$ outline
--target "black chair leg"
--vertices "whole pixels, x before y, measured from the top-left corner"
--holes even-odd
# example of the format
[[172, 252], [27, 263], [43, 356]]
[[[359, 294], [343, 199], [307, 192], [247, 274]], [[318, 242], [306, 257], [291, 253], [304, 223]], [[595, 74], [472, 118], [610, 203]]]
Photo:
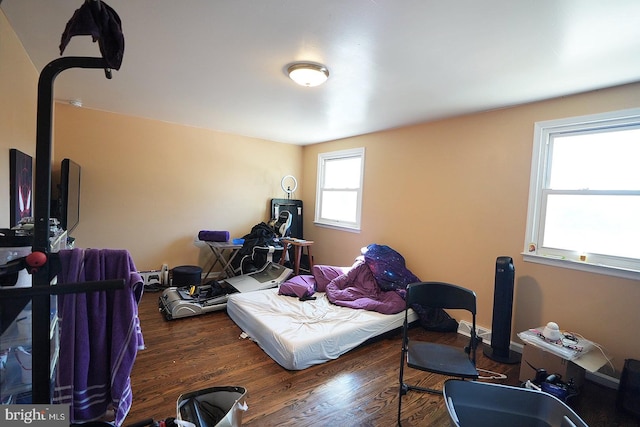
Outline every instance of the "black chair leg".
[[399, 401], [398, 406], [397, 423], [399, 427], [402, 427], [401, 420], [401, 406], [402, 402], [403, 390], [402, 389], [404, 384], [401, 384], [400, 387], [399, 396], [398, 394]]
[[402, 399], [403, 395], [406, 395], [408, 388], [404, 381], [403, 375], [404, 373], [404, 364], [406, 356], [406, 348], [404, 344], [401, 353], [401, 358], [399, 374], [399, 382], [398, 403], [398, 407], [397, 422], [399, 427], [401, 427], [401, 409]]

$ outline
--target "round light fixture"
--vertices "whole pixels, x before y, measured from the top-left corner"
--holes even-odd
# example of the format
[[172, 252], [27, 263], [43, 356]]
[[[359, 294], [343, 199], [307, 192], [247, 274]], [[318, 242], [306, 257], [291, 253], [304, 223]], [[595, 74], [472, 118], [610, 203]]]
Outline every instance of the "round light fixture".
[[299, 62], [300, 63], [295, 63], [289, 66], [287, 70], [289, 76], [293, 81], [302, 86], [311, 87], [317, 86], [323, 83], [328, 79], [329, 73], [328, 69], [325, 66], [313, 63]]

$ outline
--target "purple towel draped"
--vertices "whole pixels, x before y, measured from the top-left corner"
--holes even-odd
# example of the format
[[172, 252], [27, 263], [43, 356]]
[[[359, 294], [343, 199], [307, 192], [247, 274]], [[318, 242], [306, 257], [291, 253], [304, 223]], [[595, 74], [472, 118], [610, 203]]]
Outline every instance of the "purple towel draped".
[[228, 242], [230, 235], [229, 231], [217, 231], [201, 230], [198, 235], [198, 239], [202, 241], [223, 242]]
[[73, 249], [60, 251], [61, 272], [58, 276], [58, 283], [72, 283], [103, 280], [125, 279], [125, 289], [63, 295], [58, 296], [58, 311], [60, 326], [60, 361], [56, 376], [53, 404], [70, 404], [71, 422], [83, 422], [103, 417], [108, 410], [113, 409], [115, 413], [115, 425], [120, 426], [129, 412], [132, 401], [130, 375], [138, 350], [144, 346], [138, 315], [138, 303], [142, 295], [143, 284], [130, 255], [126, 250]]

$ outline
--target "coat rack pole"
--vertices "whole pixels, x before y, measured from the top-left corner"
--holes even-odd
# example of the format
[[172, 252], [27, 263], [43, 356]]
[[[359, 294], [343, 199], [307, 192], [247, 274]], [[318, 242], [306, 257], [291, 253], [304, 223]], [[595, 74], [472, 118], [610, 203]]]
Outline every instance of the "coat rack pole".
[[[32, 251], [45, 253], [47, 260], [44, 265], [32, 273], [32, 287], [50, 286], [50, 263], [48, 259], [50, 251], [49, 231], [51, 188], [52, 134], [53, 102], [53, 88], [54, 80], [60, 72], [70, 68], [82, 68], [109, 69], [104, 58], [78, 57], [63, 57], [50, 62], [42, 71], [39, 78], [38, 89], [36, 138], [36, 165], [34, 185], [34, 230]], [[32, 404], [50, 404], [51, 375], [50, 342], [51, 297], [49, 293], [33, 295], [32, 301]]]

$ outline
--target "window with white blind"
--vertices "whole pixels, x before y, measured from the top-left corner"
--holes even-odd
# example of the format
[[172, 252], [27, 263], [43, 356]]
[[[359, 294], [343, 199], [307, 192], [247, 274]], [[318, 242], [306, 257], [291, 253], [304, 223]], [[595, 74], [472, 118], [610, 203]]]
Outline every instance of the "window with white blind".
[[524, 255], [525, 260], [631, 278], [640, 278], [640, 109], [635, 109], [596, 115], [541, 122], [535, 124], [529, 205]]
[[360, 230], [361, 222], [362, 188], [364, 173], [364, 147], [346, 150], [319, 154], [318, 159], [315, 218], [314, 220], [316, 224], [356, 231]]

